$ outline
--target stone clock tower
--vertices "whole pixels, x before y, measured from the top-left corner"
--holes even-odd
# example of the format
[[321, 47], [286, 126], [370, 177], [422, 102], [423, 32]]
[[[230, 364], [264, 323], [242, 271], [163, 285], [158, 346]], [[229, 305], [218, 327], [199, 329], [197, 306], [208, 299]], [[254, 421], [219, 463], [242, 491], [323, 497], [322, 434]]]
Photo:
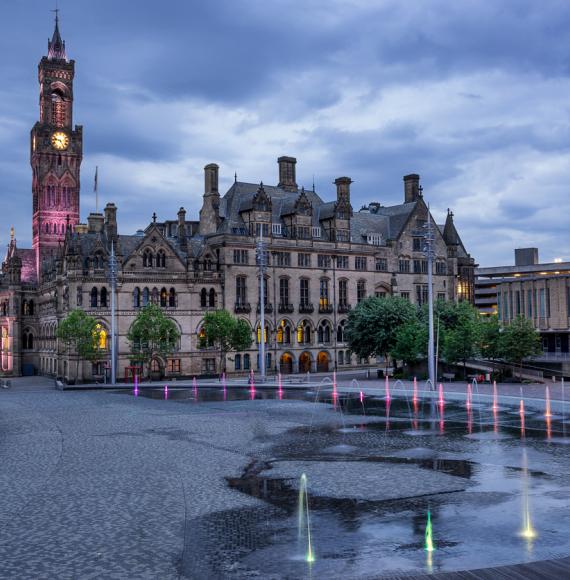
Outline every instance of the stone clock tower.
[[31, 132], [31, 164], [33, 175], [32, 189], [33, 195], [33, 248], [35, 252], [38, 277], [41, 278], [42, 263], [55, 255], [60, 243], [64, 240], [67, 227], [72, 227], [79, 222], [80, 167], [82, 159], [82, 126], [72, 126], [73, 116], [73, 95], [74, 61], [67, 58], [65, 44], [60, 35], [58, 17], [56, 12], [55, 29], [51, 41], [48, 40], [48, 55], [43, 57], [38, 65], [40, 117]]

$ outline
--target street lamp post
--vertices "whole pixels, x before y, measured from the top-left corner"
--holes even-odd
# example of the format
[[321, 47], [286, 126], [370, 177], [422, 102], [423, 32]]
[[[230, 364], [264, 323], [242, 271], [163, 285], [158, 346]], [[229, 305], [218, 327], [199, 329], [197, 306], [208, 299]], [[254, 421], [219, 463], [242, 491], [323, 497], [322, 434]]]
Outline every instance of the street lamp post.
[[427, 259], [428, 287], [428, 325], [429, 329], [428, 348], [428, 372], [432, 390], [436, 390], [435, 363], [434, 332], [433, 288], [433, 269], [434, 251], [435, 237], [428, 204], [427, 222], [425, 225], [426, 231], [424, 237], [424, 245], [423, 252]]
[[117, 265], [113, 240], [111, 246], [111, 253], [109, 261], [109, 276], [111, 288], [111, 384], [116, 385], [116, 348], [117, 344], [116, 337], [116, 297], [117, 275]]
[[259, 239], [256, 245], [256, 257], [259, 273], [260, 318], [259, 351], [259, 366], [261, 377], [261, 383], [265, 382], [266, 376], [265, 343], [265, 273], [267, 266], [267, 246], [263, 239], [263, 224], [260, 224], [260, 234]]

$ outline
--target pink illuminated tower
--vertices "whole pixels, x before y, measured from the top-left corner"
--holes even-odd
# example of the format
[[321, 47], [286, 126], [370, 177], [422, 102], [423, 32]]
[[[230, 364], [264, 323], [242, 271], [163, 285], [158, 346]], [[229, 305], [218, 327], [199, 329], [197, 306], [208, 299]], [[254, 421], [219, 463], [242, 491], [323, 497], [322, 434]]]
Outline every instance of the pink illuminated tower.
[[30, 158], [33, 175], [32, 189], [33, 195], [33, 248], [35, 252], [38, 277], [41, 277], [42, 262], [55, 254], [60, 244], [64, 239], [67, 227], [72, 227], [79, 223], [79, 212], [80, 168], [82, 157], [82, 126], [72, 127], [73, 97], [74, 61], [67, 58], [65, 44], [60, 35], [58, 14], [56, 10], [55, 28], [52, 39], [48, 41], [48, 55], [42, 58], [38, 67], [40, 118], [31, 131], [31, 143]]

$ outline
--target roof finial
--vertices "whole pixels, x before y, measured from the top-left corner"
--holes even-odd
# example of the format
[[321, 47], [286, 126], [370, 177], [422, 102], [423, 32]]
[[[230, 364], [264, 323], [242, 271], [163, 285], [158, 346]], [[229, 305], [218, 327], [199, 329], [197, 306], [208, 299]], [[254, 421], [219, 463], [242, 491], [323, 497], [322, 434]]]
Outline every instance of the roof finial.
[[156, 224], [157, 217], [156, 212], [153, 212], [152, 219], [154, 224], [155, 222]]
[[12, 225], [10, 229], [10, 237], [11, 241], [14, 241], [15, 237], [15, 229], [13, 225]]
[[237, 183], [237, 170], [234, 174], [234, 182]]
[[314, 194], [315, 191], [315, 176], [313, 173], [312, 186], [312, 190]]

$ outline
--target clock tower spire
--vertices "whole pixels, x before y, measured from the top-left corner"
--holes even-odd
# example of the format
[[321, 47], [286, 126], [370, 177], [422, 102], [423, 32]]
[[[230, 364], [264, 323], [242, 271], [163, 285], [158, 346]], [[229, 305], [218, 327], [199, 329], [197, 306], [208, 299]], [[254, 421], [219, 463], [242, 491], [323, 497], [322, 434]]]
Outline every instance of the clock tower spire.
[[67, 223], [73, 227], [79, 220], [80, 167], [82, 159], [82, 126], [73, 126], [73, 83], [76, 63], [67, 57], [66, 48], [59, 29], [59, 11], [55, 10], [55, 26], [52, 39], [48, 41], [48, 53], [41, 60], [38, 66], [38, 78], [40, 87], [39, 106], [39, 118], [31, 132], [31, 143], [30, 158], [32, 170], [33, 216], [33, 247], [36, 253], [36, 268], [40, 280], [43, 263], [56, 254], [60, 243], [65, 237]]

